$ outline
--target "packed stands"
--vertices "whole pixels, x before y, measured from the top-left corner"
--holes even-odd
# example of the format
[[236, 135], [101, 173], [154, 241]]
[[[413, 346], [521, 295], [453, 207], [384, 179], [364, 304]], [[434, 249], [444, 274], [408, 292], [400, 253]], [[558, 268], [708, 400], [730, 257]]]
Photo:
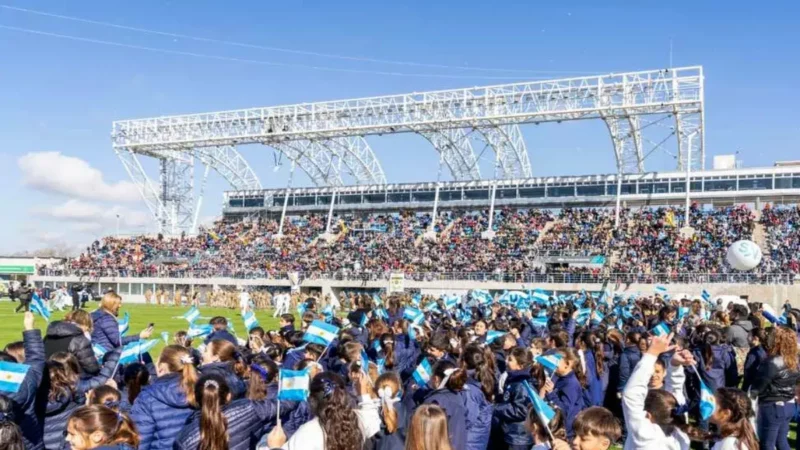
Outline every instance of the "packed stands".
[[772, 272], [796, 274], [800, 273], [800, 211], [799, 207], [779, 208], [766, 207], [763, 211], [760, 221], [767, 231], [766, 245], [763, 252], [769, 256], [765, 269]]

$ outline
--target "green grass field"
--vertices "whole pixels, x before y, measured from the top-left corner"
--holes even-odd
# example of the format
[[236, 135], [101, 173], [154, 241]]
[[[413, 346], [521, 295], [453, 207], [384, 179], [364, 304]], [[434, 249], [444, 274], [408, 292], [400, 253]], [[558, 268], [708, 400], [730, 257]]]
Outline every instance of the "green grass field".
[[[155, 323], [155, 328], [151, 339], [161, 339], [161, 332], [168, 331], [171, 335], [180, 330], [187, 330], [189, 323], [178, 317], [189, 309], [188, 307], [179, 308], [170, 306], [164, 306], [123, 304], [120, 315], [127, 311], [130, 316], [130, 329], [127, 335], [134, 335], [146, 328], [149, 323]], [[13, 313], [19, 303], [13, 303], [7, 299], [3, 299], [0, 303], [0, 348], [11, 342], [21, 340], [21, 334], [23, 327], [23, 313]], [[201, 317], [197, 323], [207, 323], [210, 318], [216, 316], [222, 316], [228, 318], [233, 325], [235, 331], [239, 337], [246, 339], [246, 334], [244, 325], [238, 310], [219, 308], [208, 308], [200, 307]], [[272, 310], [267, 311], [256, 311], [260, 326], [267, 330], [278, 330], [278, 318], [272, 318]], [[48, 323], [37, 314], [35, 326], [45, 332]], [[51, 321], [63, 319], [65, 312], [53, 312]], [[154, 356], [158, 355], [164, 345], [162, 340], [151, 353]], [[92, 311], [98, 307], [99, 302], [88, 302], [87, 310]]]

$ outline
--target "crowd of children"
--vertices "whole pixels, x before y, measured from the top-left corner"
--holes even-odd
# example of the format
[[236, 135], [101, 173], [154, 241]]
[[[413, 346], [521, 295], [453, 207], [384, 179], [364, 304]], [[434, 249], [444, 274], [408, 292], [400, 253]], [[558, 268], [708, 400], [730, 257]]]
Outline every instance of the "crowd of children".
[[[263, 449], [322, 450], [470, 450], [505, 449], [600, 450], [621, 443], [625, 450], [711, 448], [715, 450], [789, 449], [789, 426], [796, 412], [795, 389], [800, 381], [798, 362], [798, 327], [800, 312], [787, 307], [781, 316], [757, 303], [725, 307], [701, 300], [669, 299], [660, 295], [624, 297], [581, 293], [565, 297], [533, 296], [522, 299], [476, 292], [464, 297], [423, 298], [409, 295], [358, 296], [351, 310], [338, 313], [307, 299], [300, 319], [288, 313], [281, 316], [280, 329], [267, 331], [255, 325], [241, 339], [230, 332], [225, 318], [212, 318], [205, 336], [191, 330], [178, 332], [159, 355], [139, 354], [133, 363], [125, 353], [128, 344], [149, 338], [151, 328], [131, 337], [121, 337], [117, 320], [121, 298], [110, 291], [93, 314], [77, 311], [63, 321], [49, 323], [43, 337], [30, 312], [25, 314], [22, 341], [9, 343], [0, 355], [0, 450], [178, 449], [185, 450]], [[91, 362], [86, 352], [87, 340], [106, 349]], [[320, 322], [336, 331], [321, 342], [315, 330]], [[305, 385], [305, 397], [288, 399], [281, 393]], [[287, 375], [305, 377], [308, 383], [285, 383]]]

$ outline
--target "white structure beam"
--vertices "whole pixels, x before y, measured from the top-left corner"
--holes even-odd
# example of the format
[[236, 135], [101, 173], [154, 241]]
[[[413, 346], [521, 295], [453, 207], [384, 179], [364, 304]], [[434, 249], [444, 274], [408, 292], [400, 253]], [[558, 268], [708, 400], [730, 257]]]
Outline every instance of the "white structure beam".
[[480, 171], [475, 153], [466, 130], [459, 128], [429, 132], [421, 132], [420, 134], [428, 140], [440, 154], [441, 160], [447, 165], [450, 170], [452, 175], [455, 180], [477, 180], [481, 178]]
[[515, 124], [486, 128], [479, 129], [487, 143], [493, 148], [496, 157], [495, 162], [495, 178], [508, 179], [529, 178], [533, 176], [526, 145], [519, 125]]

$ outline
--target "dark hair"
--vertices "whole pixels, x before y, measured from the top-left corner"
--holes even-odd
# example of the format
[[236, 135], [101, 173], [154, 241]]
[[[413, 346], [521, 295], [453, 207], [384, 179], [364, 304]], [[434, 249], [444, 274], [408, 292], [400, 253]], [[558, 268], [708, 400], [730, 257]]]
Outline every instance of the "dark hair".
[[[481, 389], [485, 397], [490, 403], [493, 402], [496, 379], [494, 369], [487, 363], [487, 354], [483, 347], [478, 344], [470, 344], [464, 350], [461, 363], [463, 368], [467, 370], [473, 370], [475, 373], [475, 377], [481, 384]], [[491, 353], [488, 356], [493, 360]]]
[[107, 385], [102, 385], [89, 392], [89, 404], [94, 405], [103, 405], [115, 411], [119, 412], [120, 408], [121, 393], [116, 389]]
[[244, 376], [245, 368], [236, 347], [230, 341], [223, 339], [212, 339], [206, 346], [211, 349], [212, 354], [218, 357], [221, 362], [230, 363], [235, 374], [240, 377]]
[[293, 325], [295, 321], [295, 319], [294, 315], [290, 314], [286, 313], [288, 314], [282, 314], [279, 318]]
[[555, 348], [565, 347], [569, 345], [569, 333], [562, 329], [558, 329], [555, 331], [550, 333], [550, 340], [552, 340]]
[[326, 347], [316, 343], [308, 343], [305, 348], [305, 353], [310, 353], [317, 356], [315, 359], [318, 359], [324, 352]]
[[265, 335], [265, 331], [262, 327], [258, 326], [252, 328], [248, 331], [248, 335], [252, 335], [254, 334], [263, 339]]
[[52, 401], [56, 401], [61, 398], [72, 398], [77, 387], [80, 371], [79, 363], [73, 354], [65, 352], [56, 352], [50, 356], [47, 362], [48, 373], [50, 378], [50, 387], [48, 400]]
[[23, 341], [16, 341], [8, 344], [4, 347], [3, 352], [7, 353], [15, 358], [17, 363], [25, 363], [25, 356], [24, 345]]
[[446, 353], [449, 352], [451, 346], [450, 345], [449, 339], [446, 333], [439, 332], [433, 335], [428, 343], [428, 348], [433, 348], [442, 351]]
[[621, 426], [619, 421], [612, 412], [605, 408], [594, 406], [586, 409], [580, 412], [576, 417], [573, 423], [573, 429], [576, 436], [583, 437], [587, 436], [602, 437], [609, 439], [610, 443], [613, 444], [620, 439], [622, 432]]
[[15, 423], [15, 419], [13, 411], [13, 404], [12, 400], [4, 395], [0, 394], [0, 442], [5, 450], [24, 450], [24, 443], [20, 427]]
[[668, 306], [665, 306], [660, 309], [658, 315], [659, 321], [667, 321], [667, 316], [671, 314], [675, 314], [677, 310], [674, 306]]
[[265, 399], [267, 395], [267, 386], [273, 383], [278, 376], [279, 369], [276, 363], [263, 355], [257, 355], [253, 360], [250, 366], [250, 374], [247, 394], [247, 398], [254, 401], [260, 401]]
[[106, 437], [100, 446], [106, 445], [125, 444], [137, 449], [139, 442], [139, 436], [135, 425], [128, 415], [119, 413], [108, 407], [101, 405], [82, 406], [71, 413], [67, 426], [71, 423], [77, 431], [86, 436], [99, 431], [103, 433]]
[[751, 330], [749, 334], [752, 338], [756, 338], [759, 339], [759, 344], [764, 347], [766, 340], [766, 334], [764, 329], [759, 327], [756, 327]]
[[360, 449], [363, 445], [365, 440], [360, 427], [358, 417], [353, 410], [344, 380], [337, 374], [330, 372], [322, 372], [313, 378], [309, 386], [309, 395], [308, 402], [310, 409], [318, 419], [323, 432], [326, 450], [345, 450]]
[[645, 399], [644, 410], [650, 414], [651, 421], [662, 429], [662, 432], [667, 436], [671, 435], [676, 429], [679, 429], [688, 435], [690, 439], [697, 441], [709, 440], [710, 434], [696, 427], [688, 425], [683, 414], [676, 414], [676, 409], [679, 405], [673, 394], [661, 389], [649, 390]]
[[383, 333], [380, 337], [379, 343], [381, 348], [384, 353], [384, 365], [385, 369], [389, 370], [393, 370], [395, 366], [395, 355], [394, 351], [395, 345], [395, 338], [393, 334], [389, 333]]
[[145, 385], [146, 386], [149, 382], [150, 374], [146, 366], [140, 363], [134, 363], [125, 367], [124, 374], [124, 383], [127, 389], [128, 398], [128, 402], [132, 405]]
[[634, 345], [638, 346], [639, 342], [641, 339], [641, 333], [633, 331], [627, 333], [626, 338], [625, 345]]
[[[567, 440], [565, 425], [566, 423], [565, 416], [562, 409], [553, 406], [554, 415], [547, 425], [547, 429], [542, 424], [542, 420], [538, 415], [535, 408], [529, 408], [526, 423], [527, 429], [541, 441], [549, 440], [550, 433], [555, 439]], [[548, 428], [551, 433], [546, 432]]]
[[513, 357], [517, 363], [521, 368], [530, 368], [533, 362], [533, 358], [531, 352], [526, 348], [516, 347], [509, 352], [509, 356]]
[[200, 377], [195, 387], [195, 397], [200, 408], [200, 437], [199, 450], [228, 450], [228, 422], [221, 409], [228, 403], [230, 394], [229, 388], [223, 377], [218, 375], [206, 375]]
[[723, 410], [727, 410], [731, 413], [727, 422], [720, 425], [720, 434], [722, 438], [733, 436], [738, 440], [740, 450], [745, 450], [759, 448], [758, 440], [750, 420], [755, 415], [752, 407], [752, 403], [744, 392], [735, 388], [727, 388], [723, 387], [715, 391], [715, 397], [717, 401], [717, 408]]
[[211, 319], [210, 318], [209, 324], [213, 326], [215, 330], [217, 330], [226, 329], [228, 325], [227, 320], [225, 317], [220, 316], [216, 316]]
[[580, 334], [578, 341], [583, 344], [585, 350], [589, 350], [593, 353], [595, 361], [595, 369], [598, 377], [603, 375], [604, 369], [604, 358], [605, 360], [604, 346], [602, 342], [593, 331], [585, 331]]
[[458, 368], [455, 363], [448, 360], [440, 360], [433, 365], [432, 372], [432, 376], [437, 378], [441, 381], [448, 377], [445, 371], [454, 370], [449, 377], [446, 384], [446, 388], [457, 393], [462, 390], [467, 381], [467, 374], [466, 370]]
[[705, 367], [711, 367], [714, 361], [713, 346], [719, 344], [722, 338], [720, 333], [716, 329], [710, 328], [699, 337], [701, 354], [704, 361]]

